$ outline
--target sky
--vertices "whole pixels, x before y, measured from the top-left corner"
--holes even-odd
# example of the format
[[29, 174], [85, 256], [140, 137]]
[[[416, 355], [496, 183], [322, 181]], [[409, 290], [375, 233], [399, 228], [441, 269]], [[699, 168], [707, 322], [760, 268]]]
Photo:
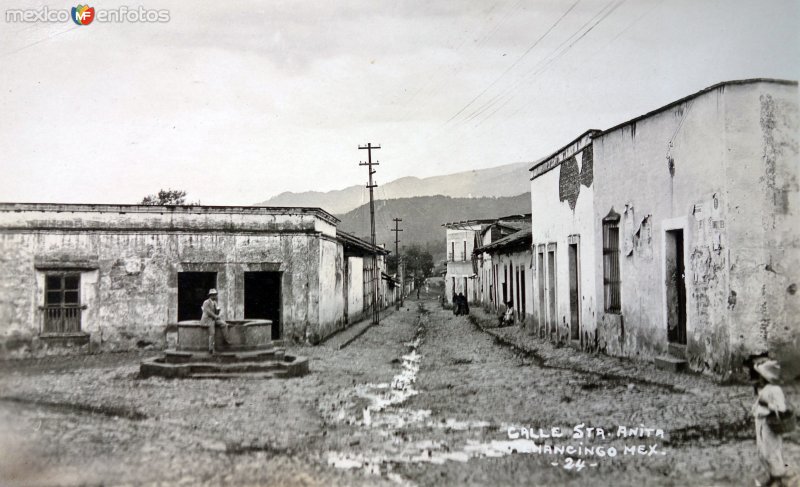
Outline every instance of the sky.
[[250, 1], [200, 2], [185, 0], [108, 1], [88, 4], [97, 9], [139, 8], [168, 11], [169, 22], [139, 23], [9, 22], [7, 9], [69, 9], [76, 4], [35, 0], [5, 0], [0, 27], [0, 161], [4, 173], [0, 202], [134, 203], [164, 187], [186, 190], [189, 200], [214, 205], [250, 205], [285, 191], [326, 191], [366, 182], [365, 153], [357, 147], [369, 142], [382, 145], [375, 153], [378, 184], [406, 176], [424, 177], [524, 161], [537, 161], [588, 129], [605, 129], [723, 80], [762, 78], [800, 79], [800, 3], [796, 0], [442, 0]]

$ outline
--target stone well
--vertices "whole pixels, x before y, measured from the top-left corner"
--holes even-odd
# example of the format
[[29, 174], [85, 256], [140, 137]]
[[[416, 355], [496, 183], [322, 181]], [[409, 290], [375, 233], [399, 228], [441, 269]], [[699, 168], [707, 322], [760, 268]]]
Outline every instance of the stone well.
[[155, 376], [174, 378], [212, 378], [216, 379], [237, 378], [265, 379], [272, 378], [285, 378], [305, 375], [309, 370], [307, 357], [287, 355], [271, 338], [272, 321], [266, 320], [252, 320], [228, 321], [230, 343], [225, 345], [220, 328], [215, 326], [215, 354], [208, 353], [208, 328], [200, 325], [199, 320], [177, 322], [177, 341], [176, 348], [166, 350], [164, 356], [143, 361], [140, 365], [140, 377], [145, 378]]

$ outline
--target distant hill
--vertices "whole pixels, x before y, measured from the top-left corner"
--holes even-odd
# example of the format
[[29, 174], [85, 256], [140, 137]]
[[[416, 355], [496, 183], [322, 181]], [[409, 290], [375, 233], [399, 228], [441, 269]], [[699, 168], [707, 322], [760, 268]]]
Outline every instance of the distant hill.
[[[457, 198], [501, 197], [514, 196], [530, 191], [529, 168], [536, 163], [530, 162], [522, 162], [485, 169], [468, 171], [447, 175], [424, 178], [405, 177], [380, 185], [376, 191], [376, 199], [396, 199], [426, 196], [442, 195]], [[325, 192], [310, 191], [297, 193], [285, 192], [257, 204], [261, 206], [305, 206], [320, 207], [333, 214], [342, 214], [357, 208], [368, 200], [363, 185], [354, 185], [341, 190]]]
[[[445, 229], [440, 225], [444, 223], [474, 219], [486, 219], [530, 212], [531, 199], [530, 192], [511, 197], [455, 198], [439, 195], [376, 201], [376, 243], [383, 244], [394, 253], [394, 233], [390, 230], [395, 227], [392, 218], [401, 218], [400, 228], [404, 230], [400, 234], [401, 245], [417, 243], [429, 250], [437, 263], [446, 258]], [[337, 228], [369, 241], [370, 230], [369, 203], [337, 216], [342, 221]]]

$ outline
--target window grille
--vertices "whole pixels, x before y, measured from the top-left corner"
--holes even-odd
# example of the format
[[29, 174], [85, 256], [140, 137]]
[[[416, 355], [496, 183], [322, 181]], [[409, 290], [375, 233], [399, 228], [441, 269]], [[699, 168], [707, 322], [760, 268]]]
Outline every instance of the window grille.
[[79, 333], [81, 331], [80, 274], [48, 274], [45, 278], [45, 296], [43, 333]]

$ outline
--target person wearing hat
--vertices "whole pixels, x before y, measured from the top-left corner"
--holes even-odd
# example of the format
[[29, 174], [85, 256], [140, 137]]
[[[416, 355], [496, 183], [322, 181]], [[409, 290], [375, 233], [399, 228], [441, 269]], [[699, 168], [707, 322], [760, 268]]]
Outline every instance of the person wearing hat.
[[202, 309], [201, 326], [208, 326], [209, 334], [209, 352], [214, 354], [215, 348], [215, 325], [219, 325], [222, 331], [224, 344], [229, 344], [228, 324], [220, 318], [220, 310], [217, 305], [218, 292], [213, 288], [208, 291], [208, 298], [202, 303]]
[[755, 359], [752, 364], [752, 369], [755, 373], [755, 386], [757, 399], [752, 409], [755, 421], [757, 450], [762, 464], [769, 474], [767, 482], [756, 482], [756, 485], [785, 485], [789, 475], [788, 465], [784, 461], [782, 450], [782, 439], [779, 433], [773, 431], [768, 422], [768, 416], [778, 413], [786, 413], [788, 408], [784, 393], [778, 383], [780, 379], [780, 364], [774, 360], [763, 356]]

